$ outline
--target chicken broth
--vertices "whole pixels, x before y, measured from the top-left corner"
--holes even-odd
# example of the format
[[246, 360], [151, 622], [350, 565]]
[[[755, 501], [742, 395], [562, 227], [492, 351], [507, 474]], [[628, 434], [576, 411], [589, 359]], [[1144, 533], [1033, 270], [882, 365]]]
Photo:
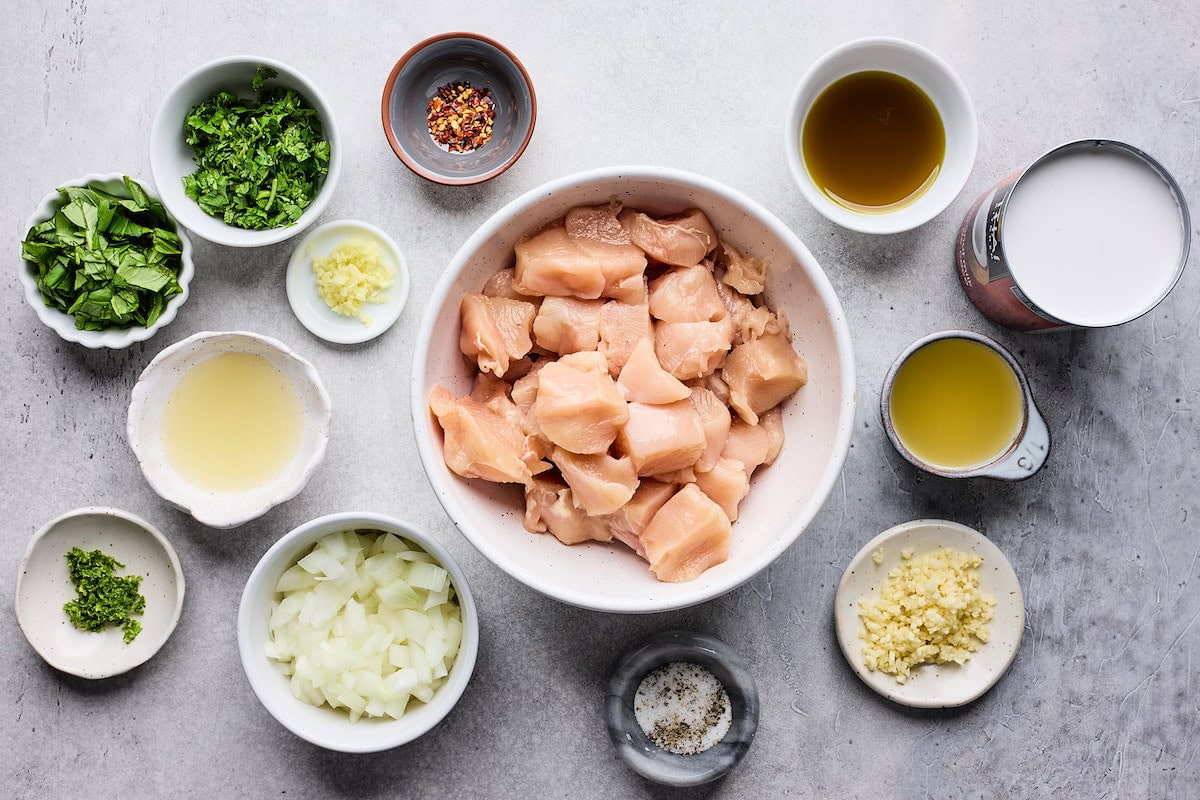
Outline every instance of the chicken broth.
[[945, 129], [934, 103], [917, 85], [898, 75], [880, 71], [866, 71], [849, 75], [834, 82], [817, 97], [804, 120], [801, 137], [801, 151], [809, 175], [820, 190], [843, 207], [864, 213], [887, 213], [905, 207], [925, 193], [938, 176], [945, 153]]

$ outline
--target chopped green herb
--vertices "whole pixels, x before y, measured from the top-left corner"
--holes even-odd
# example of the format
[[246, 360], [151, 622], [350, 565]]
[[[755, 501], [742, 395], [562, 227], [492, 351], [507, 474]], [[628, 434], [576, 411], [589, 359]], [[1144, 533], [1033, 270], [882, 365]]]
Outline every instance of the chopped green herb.
[[145, 597], [138, 591], [142, 576], [117, 577], [114, 573], [115, 568], [125, 568], [123, 564], [99, 550], [86, 552], [75, 546], [66, 555], [70, 579], [76, 586], [77, 598], [65, 604], [64, 609], [73, 624], [84, 631], [99, 632], [109, 625], [120, 625], [123, 630], [123, 641], [128, 644], [143, 630], [140, 622], [130, 618], [130, 614], [141, 614], [145, 608]]
[[124, 182], [129, 198], [121, 197], [91, 186], [58, 188], [64, 203], [52, 218], [30, 228], [21, 248], [22, 257], [35, 268], [38, 288], [46, 305], [72, 315], [77, 329], [92, 330], [154, 325], [170, 298], [183, 292], [177, 280], [182, 264], [182, 243], [160, 201], [151, 198], [138, 183], [125, 175]]
[[277, 86], [263, 88], [266, 81], [275, 76], [275, 71], [260, 65], [250, 86], [257, 100], [243, 100], [231, 91], [221, 91], [192, 108], [184, 123], [185, 142], [195, 149], [196, 172], [183, 178], [185, 193], [199, 204], [203, 212], [221, 219], [227, 224], [255, 231], [293, 225], [316, 197], [320, 181], [328, 173], [331, 145], [324, 137], [318, 113], [294, 89]]

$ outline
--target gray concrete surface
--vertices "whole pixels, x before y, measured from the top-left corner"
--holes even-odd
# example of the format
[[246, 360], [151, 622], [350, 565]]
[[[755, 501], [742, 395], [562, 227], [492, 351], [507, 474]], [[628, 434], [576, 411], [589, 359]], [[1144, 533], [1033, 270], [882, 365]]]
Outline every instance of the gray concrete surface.
[[[952, 278], [951, 243], [961, 215], [981, 191], [1056, 143], [1102, 135], [1141, 145], [1171, 169], [1200, 213], [1200, 19], [1192, 2], [804, 2], [413, 3], [5, 1], [0, 46], [4, 177], [0, 211], [8, 275], [0, 281], [2, 331], [0, 596], [10, 598], [26, 540], [46, 519], [79, 505], [115, 505], [151, 519], [174, 541], [189, 577], [180, 628], [157, 657], [128, 676], [92, 683], [55, 673], [24, 642], [7, 598], [0, 609], [0, 796], [25, 798], [420, 797], [1191, 798], [1200, 784], [1199, 571], [1200, 268], [1194, 263], [1172, 295], [1151, 315], [1115, 330], [1029, 337], [994, 328], [971, 307]], [[825, 268], [848, 311], [859, 364], [860, 417], [844, 475], [811, 529], [771, 568], [728, 596], [683, 612], [635, 618], [584, 612], [544, 599], [496, 570], [462, 539], [436, 502], [417, 462], [408, 420], [407, 378], [419, 316], [440, 271], [474, 228], [517, 193], [575, 170], [614, 163], [654, 163], [693, 170], [737, 187], [766, 204], [799, 234]], [[203, 61], [243, 51], [272, 56], [298, 67], [327, 92], [345, 133], [346, 159], [340, 188], [324, 218], [357, 217], [385, 227], [407, 250], [415, 281], [408, 309], [392, 332], [368, 345], [343, 349], [318, 342], [291, 316], [282, 285], [289, 244], [244, 252], [196, 241], [194, 294], [176, 321], [147, 344], [119, 352], [91, 352], [58, 340], [26, 307], [15, 278], [25, 217], [56, 182], [96, 170], [148, 175], [146, 142], [153, 110], [174, 80]], [[466, 567], [484, 619], [478, 670], [459, 706], [435, 732], [394, 752], [351, 757], [315, 749], [280, 728], [254, 698], [236, 656], [235, 615], [242, 587], [257, 558], [286, 530], [317, 515], [352, 508], [397, 513], [435, 532]], [[123, 438], [130, 385], [159, 348], [198, 330], [245, 327], [283, 339], [317, 364], [337, 405], [328, 459], [301, 496], [237, 531], [207, 530], [165, 505], [146, 485]], [[804, 203], [787, 173], [780, 140], [786, 105], [801, 72], [827, 48], [868, 33], [911, 37], [948, 59], [973, 93], [982, 127], [977, 165], [965, 191], [941, 217], [909, 234], [872, 238], [833, 228]], [[844, 565], [863, 542], [892, 524], [926, 515], [957, 520], [985, 531], [1012, 560], [1026, 592], [1028, 629], [1014, 667], [993, 691], [960, 712], [919, 713], [887, 704], [850, 673], [832, 636], [832, 595]], [[920, 475], [891, 453], [877, 420], [878, 384], [897, 351], [922, 333], [959, 326], [994, 335], [1022, 360], [1056, 440], [1047, 469], [1026, 484], [954, 483]], [[719, 784], [691, 792], [661, 790], [626, 770], [607, 741], [602, 710], [605, 680], [616, 658], [643, 636], [676, 626], [713, 633], [748, 659], [763, 697], [760, 733], [742, 766]], [[519, 165], [483, 188], [439, 189], [412, 176], [390, 152], [379, 126], [379, 95], [390, 65], [417, 39], [455, 28], [489, 33], [514, 49], [533, 76], [541, 105], [536, 135]]]

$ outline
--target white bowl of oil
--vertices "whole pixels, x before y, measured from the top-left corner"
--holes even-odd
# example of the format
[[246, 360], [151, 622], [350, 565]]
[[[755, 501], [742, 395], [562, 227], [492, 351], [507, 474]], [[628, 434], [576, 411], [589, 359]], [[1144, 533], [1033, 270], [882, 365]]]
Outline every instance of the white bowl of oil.
[[211, 528], [232, 528], [258, 517], [276, 505], [297, 496], [325, 455], [331, 416], [330, 398], [313, 366], [281, 342], [252, 332], [200, 332], [164, 349], [149, 364], [133, 388], [127, 423], [127, 438], [151, 487], [164, 499]]

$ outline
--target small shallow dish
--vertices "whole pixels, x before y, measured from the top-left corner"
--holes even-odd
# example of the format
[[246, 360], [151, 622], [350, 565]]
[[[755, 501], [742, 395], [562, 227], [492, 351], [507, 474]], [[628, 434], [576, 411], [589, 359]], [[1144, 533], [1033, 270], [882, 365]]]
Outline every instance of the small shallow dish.
[[[150, 136], [150, 168], [164, 204], [174, 217], [192, 232], [212, 242], [233, 247], [259, 247], [283, 241], [303, 231], [319, 217], [331, 199], [340, 176], [342, 156], [342, 141], [332, 109], [316, 85], [292, 67], [270, 58], [245, 55], [218, 59], [202, 65], [180, 79], [163, 99], [152, 122]], [[329, 168], [313, 201], [294, 225], [264, 230], [250, 230], [228, 225], [221, 219], [208, 215], [184, 191], [183, 178], [196, 170], [195, 151], [184, 139], [184, 122], [193, 107], [221, 90], [228, 90], [242, 97], [253, 97], [250, 86], [259, 65], [273, 68], [278, 75], [266, 82], [266, 86], [279, 85], [294, 89], [317, 111], [324, 135], [331, 145]]]
[[[331, 405], [328, 393], [314, 367], [280, 341], [247, 331], [205, 332], [195, 334], [162, 350], [148, 365], [133, 388], [127, 422], [127, 439], [149, 484], [162, 498], [211, 528], [230, 528], [246, 523], [299, 493], [324, 457], [329, 434]], [[283, 472], [267, 483], [245, 492], [216, 492], [197, 487], [179, 475], [168, 461], [159, 433], [165, 404], [183, 375], [194, 365], [224, 352], [245, 352], [262, 356], [289, 378], [300, 402], [305, 423], [299, 448]]]
[[[665, 785], [683, 787], [705, 784], [724, 776], [740, 763], [753, 741], [758, 726], [759, 700], [756, 685], [743, 660], [728, 646], [711, 636], [684, 631], [670, 631], [651, 637], [623, 658], [610, 679], [606, 699], [606, 722], [613, 745], [626, 764], [645, 778]], [[653, 742], [641, 728], [636, 718], [634, 702], [641, 680], [652, 671], [670, 662], [690, 662], [705, 668], [721, 682], [729, 698], [732, 718], [730, 728], [721, 741], [709, 749], [693, 755], [679, 755], [663, 749]]]
[[[464, 572], [447, 550], [431, 535], [394, 517], [366, 512], [346, 512], [324, 516], [305, 523], [284, 535], [268, 550], [251, 573], [241, 599], [238, 616], [238, 647], [245, 674], [259, 701], [278, 722], [299, 737], [326, 749], [351, 753], [374, 752], [393, 748], [414, 740], [436, 726], [451, 711], [463, 693], [473, 673], [478, 648], [479, 623], [477, 610]], [[352, 724], [344, 711], [325, 706], [317, 707], [295, 698], [279, 664], [265, 656], [263, 648], [269, 637], [268, 624], [278, 578], [326, 535], [350, 529], [388, 532], [411, 541], [433, 556], [449, 573], [462, 610], [463, 629], [460, 649], [446, 681], [436, 692], [429, 703], [411, 707], [400, 719], [363, 717]]]
[[[626, 613], [655, 613], [694, 605], [724, 594], [758, 574], [792, 545], [817, 513], [838, 478], [850, 444], [856, 401], [853, 350], [844, 312], [824, 272], [804, 244], [767, 209], [738, 191], [696, 174], [659, 167], [621, 166], [595, 169], [555, 180], [518, 197], [490, 218], [467, 240], [443, 273], [427, 307], [416, 340], [410, 398], [418, 454], [437, 498], [464, 536], [490, 561], [524, 584], [562, 602], [599, 611]], [[781, 406], [786, 440], [777, 463], [753, 476], [750, 493], [740, 505], [728, 559], [687, 583], [658, 582], [643, 560], [624, 545], [588, 543], [565, 546], [553, 537], [528, 533], [522, 525], [524, 498], [514, 486], [464, 479], [450, 471], [443, 460], [443, 435], [426, 402], [432, 388], [440, 384], [460, 398], [472, 390], [472, 374], [459, 349], [461, 297], [479, 290], [498, 269], [513, 265], [515, 241], [565, 214], [573, 206], [605, 204], [614, 199], [630, 207], [665, 214], [696, 206], [704, 211], [721, 237], [770, 263], [765, 292], [770, 305], [789, 317], [794, 346], [807, 362], [810, 382]]]
[[[169, 299], [158, 319], [149, 327], [138, 326], [100, 331], [79, 330], [75, 326], [73, 317], [59, 310], [46, 305], [39, 291], [35, 275], [36, 267], [23, 260], [19, 275], [27, 300], [40, 320], [63, 339], [93, 349], [122, 349], [134, 343], [147, 340], [173, 320], [189, 295], [189, 285], [194, 273], [191, 242], [168, 208], [168, 214], [182, 243], [181, 265], [178, 277], [181, 293]], [[130, 197], [121, 173], [91, 173], [80, 178], [60, 183], [59, 186], [92, 186], [120, 197]], [[51, 218], [64, 203], [57, 189], [45, 196], [26, 222], [22, 237], [35, 226]], [[133, 177], [155, 199], [159, 199], [147, 182]]]
[[[942, 520], [917, 520], [898, 525], [876, 536], [856, 554], [844, 572], [835, 597], [835, 625], [838, 642], [851, 668], [866, 685], [887, 699], [903, 705], [922, 708], [948, 708], [961, 706], [974, 701], [996, 684], [1015, 658], [1022, 636], [1024, 624], [1023, 594], [1015, 572], [1002, 551], [980, 533], [964, 525]], [[863, 665], [858, 608], [859, 599], [877, 596], [890, 571], [902, 561], [901, 552], [909, 548], [916, 557], [945, 548], [983, 556], [980, 572], [980, 592], [996, 600], [989, 640], [963, 664], [925, 665], [914, 668], [904, 684], [897, 683], [894, 676], [877, 671], [870, 671]], [[881, 565], [874, 564], [872, 554], [881, 547], [884, 555]]]
[[[830, 51], [817, 60], [802, 77], [792, 99], [784, 131], [784, 148], [790, 170], [803, 195], [815, 209], [831, 221], [843, 227], [865, 233], [884, 234], [901, 232], [918, 227], [941, 213], [958, 196], [972, 171], [978, 146], [978, 124], [973, 102], [965, 85], [948, 64], [926, 48], [900, 38], [869, 37], [848, 42]], [[824, 90], [842, 77], [865, 71], [881, 71], [900, 75], [918, 86], [933, 101], [945, 129], [945, 152], [938, 175], [929, 188], [911, 203], [886, 213], [866, 213], [852, 210], [832, 200], [813, 180], [804, 162], [801, 150], [801, 136], [809, 110]]]
[[[397, 244], [386, 232], [371, 224], [354, 220], [341, 220], [323, 224], [306, 235], [297, 246], [289, 261], [286, 277], [286, 291], [291, 308], [303, 326], [319, 338], [338, 344], [351, 344], [364, 342], [379, 336], [391, 327], [399, 317], [407, 301], [410, 285], [407, 263]], [[326, 256], [343, 241], [352, 237], [375, 241], [380, 247], [382, 259], [394, 270], [393, 285], [383, 292], [388, 302], [377, 304], [365, 303], [362, 310], [372, 319], [368, 325], [356, 318], [341, 315], [332, 311], [317, 291], [316, 278], [311, 264], [315, 258]]]
[[[537, 103], [531, 79], [522, 64], [511, 51], [492, 39], [475, 33], [453, 32], [435, 36], [418, 43], [400, 58], [391, 71], [384, 86], [381, 107], [383, 130], [393, 151], [407, 167], [422, 178], [445, 185], [470, 185], [490, 180], [505, 171], [517, 161], [529, 143], [536, 123]], [[451, 153], [439, 146], [430, 135], [427, 119], [428, 104], [442, 85], [467, 81], [472, 87], [490, 89], [495, 108], [493, 135], [483, 146], [469, 153]]]
[[[58, 670], [91, 680], [123, 674], [147, 661], [160, 650], [174, 630], [180, 617], [185, 589], [183, 571], [174, 548], [157, 528], [135, 515], [114, 508], [90, 507], [73, 510], [46, 523], [30, 540], [17, 577], [15, 604], [16, 619], [31, 646], [47, 663]], [[143, 575], [139, 590], [147, 600], [144, 613], [133, 617], [143, 624], [141, 632], [126, 645], [120, 626], [111, 626], [97, 633], [81, 630], [72, 625], [62, 606], [78, 595], [68, 573], [66, 554], [73, 546], [88, 551], [99, 549], [126, 566], [115, 571], [118, 576]]]

